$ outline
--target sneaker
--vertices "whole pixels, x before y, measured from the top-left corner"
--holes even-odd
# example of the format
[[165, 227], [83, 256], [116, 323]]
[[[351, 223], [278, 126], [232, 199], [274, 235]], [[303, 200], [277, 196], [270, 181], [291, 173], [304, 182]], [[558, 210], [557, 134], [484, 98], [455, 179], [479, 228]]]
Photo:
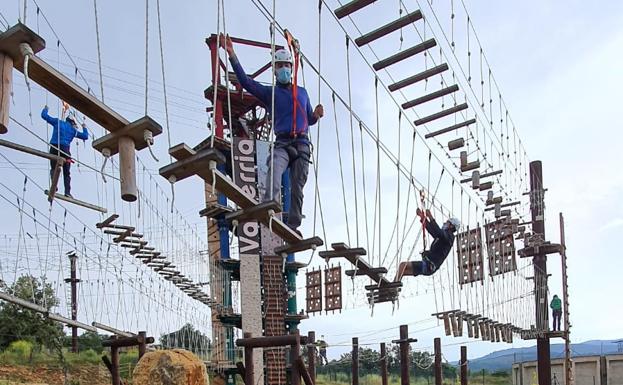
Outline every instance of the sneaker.
[[71, 199], [74, 199], [72, 195], [69, 193], [65, 193], [64, 196]]

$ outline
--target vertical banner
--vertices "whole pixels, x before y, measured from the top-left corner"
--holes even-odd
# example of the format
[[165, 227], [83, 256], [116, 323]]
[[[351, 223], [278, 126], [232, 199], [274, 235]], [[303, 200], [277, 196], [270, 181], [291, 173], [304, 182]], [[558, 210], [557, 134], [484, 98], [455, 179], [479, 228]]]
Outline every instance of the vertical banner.
[[[238, 225], [237, 230], [240, 260], [240, 289], [242, 320], [242, 332], [251, 332], [254, 337], [263, 336], [260, 259], [260, 236], [259, 225], [257, 221], [242, 221]], [[233, 178], [237, 186], [241, 188], [244, 192], [259, 202], [260, 197], [257, 185], [256, 158], [256, 148], [254, 139], [249, 139], [233, 137], [233, 163], [232, 168]], [[264, 371], [263, 354], [254, 354], [254, 371], [258, 378], [255, 385], [263, 385], [265, 379], [261, 375]]]

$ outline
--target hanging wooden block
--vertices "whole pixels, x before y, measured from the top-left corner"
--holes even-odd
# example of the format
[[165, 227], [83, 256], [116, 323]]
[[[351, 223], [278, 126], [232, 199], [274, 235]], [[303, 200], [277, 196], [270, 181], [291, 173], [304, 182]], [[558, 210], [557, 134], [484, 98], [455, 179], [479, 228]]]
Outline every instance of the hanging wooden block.
[[465, 145], [465, 141], [464, 138], [457, 138], [459, 139], [452, 140], [448, 142], [448, 148], [450, 151], [455, 150], [461, 148]]
[[451, 323], [452, 333], [452, 334], [454, 337], [458, 337], [459, 336], [458, 331], [458, 327], [457, 318], [455, 314], [453, 313], [449, 315]]
[[481, 187], [480, 180], [480, 174], [478, 170], [474, 170], [472, 173], [472, 187], [473, 189], [477, 189]]
[[457, 312], [457, 324], [458, 326], [457, 331], [457, 335], [458, 337], [462, 337], [463, 335], [463, 330], [464, 316], [464, 312]]
[[466, 318], [467, 326], [468, 337], [471, 338], [475, 337], [474, 336], [474, 333], [472, 319], [470, 318]]
[[477, 339], [480, 338], [480, 323], [478, 318], [473, 318], [472, 321], [473, 337]]

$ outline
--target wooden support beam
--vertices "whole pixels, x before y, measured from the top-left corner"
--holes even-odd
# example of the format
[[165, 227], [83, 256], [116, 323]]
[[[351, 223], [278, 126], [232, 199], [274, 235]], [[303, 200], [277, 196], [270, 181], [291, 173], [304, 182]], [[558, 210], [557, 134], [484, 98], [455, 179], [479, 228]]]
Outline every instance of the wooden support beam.
[[436, 46], [437, 44], [435, 39], [430, 39], [419, 44], [397, 53], [391, 56], [377, 62], [373, 64], [373, 68], [377, 71], [399, 62], [417, 54], [425, 51]]
[[[416, 126], [424, 124], [433, 121], [451, 114], [459, 112], [468, 108], [467, 102], [462, 104], [443, 110], [439, 112], [414, 121], [414, 123]], [[466, 121], [457, 125], [452, 126], [446, 130], [452, 129], [453, 130], [457, 128], [468, 125]], [[453, 128], [455, 126], [459, 126], [459, 127]]]
[[[480, 178], [484, 178], [501, 174], [504, 172], [501, 170], [496, 170], [496, 171], [484, 173], [480, 174]], [[463, 178], [465, 179], [461, 179], [460, 182], [463, 183], [471, 182], [472, 179], [470, 178]]]
[[459, 89], [458, 85], [453, 85], [428, 94], [411, 100], [402, 104], [402, 108], [405, 109], [411, 108], [424, 103], [458, 91]]
[[460, 168], [461, 172], [465, 172], [477, 169], [480, 167], [480, 163], [477, 159], [476, 161], [473, 161], [461, 166]]
[[[107, 209], [102, 207], [97, 206], [77, 199], [68, 197], [64, 195], [56, 194], [55, 198], [66, 202], [74, 204], [93, 210], [98, 211], [102, 213], [107, 213]], [[49, 195], [49, 190], [44, 190], [45, 195]]]
[[493, 186], [493, 182], [489, 181], [487, 182], [481, 183], [479, 186], [479, 190], [481, 191], [485, 191], [491, 189]]
[[6, 140], [0, 139], [0, 146], [12, 149], [18, 151], [44, 158], [49, 160], [63, 163], [65, 158], [52, 154], [15, 143]]
[[314, 381], [312, 379], [309, 372], [308, 372], [303, 360], [301, 357], [298, 357], [295, 362], [295, 363], [297, 367], [298, 371], [303, 379], [305, 385], [314, 385]]
[[428, 78], [441, 73], [449, 69], [448, 64], [444, 63], [437, 66], [416, 74], [392, 84], [387, 87], [391, 91], [396, 91], [400, 89]]
[[384, 36], [399, 29], [417, 21], [423, 18], [422, 14], [420, 10], [417, 10], [374, 30], [355, 39], [355, 43], [360, 47]]
[[[520, 201], [516, 201], [512, 202], [507, 202], [509, 203], [500, 204], [501, 209], [502, 208], [509, 207], [517, 205], [521, 203]], [[494, 207], [489, 207], [484, 209], [486, 210], [484, 211], [490, 211], [494, 209]], [[495, 203], [501, 203], [502, 199], [502, 197], [497, 197], [496, 199], [500, 198], [499, 199], [499, 202], [492, 202]], [[487, 201], [487, 205], [488, 203], [490, 201]], [[525, 226], [523, 229], [525, 230]]]
[[336, 9], [334, 12], [337, 18], [340, 19], [349, 15], [368, 5], [370, 5], [377, 0], [354, 0]]
[[402, 282], [392, 282], [386, 281], [388, 282], [383, 282], [379, 284], [374, 284], [363, 286], [367, 290], [384, 290], [401, 288], [402, 286]]
[[563, 250], [560, 244], [548, 243], [543, 243], [545, 244], [527, 247], [519, 250], [517, 252], [518, 255], [523, 258], [533, 257], [539, 255], [543, 255], [561, 253]]
[[0, 134], [4, 134], [8, 132], [8, 128], [10, 113], [10, 104], [13, 82], [13, 60], [11, 56], [0, 51]]
[[[323, 251], [319, 252], [319, 256], [325, 259], [344, 257], [350, 261], [351, 257], [353, 259], [359, 259], [356, 257], [367, 255], [365, 248], [350, 248], [346, 250], [333, 250]], [[354, 265], [360, 264], [361, 260], [353, 262]]]

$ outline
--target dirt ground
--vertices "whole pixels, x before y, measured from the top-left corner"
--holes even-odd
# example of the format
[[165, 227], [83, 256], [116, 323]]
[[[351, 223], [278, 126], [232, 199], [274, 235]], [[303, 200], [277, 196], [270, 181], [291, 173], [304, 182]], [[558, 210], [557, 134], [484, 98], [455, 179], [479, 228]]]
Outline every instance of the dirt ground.
[[[62, 369], [56, 367], [34, 366], [12, 366], [0, 365], [0, 385], [14, 385], [18, 384], [39, 385], [64, 385], [64, 377]], [[102, 365], [84, 365], [79, 368], [68, 371], [68, 384], [75, 385], [107, 385], [111, 383], [110, 376], [106, 368]]]

